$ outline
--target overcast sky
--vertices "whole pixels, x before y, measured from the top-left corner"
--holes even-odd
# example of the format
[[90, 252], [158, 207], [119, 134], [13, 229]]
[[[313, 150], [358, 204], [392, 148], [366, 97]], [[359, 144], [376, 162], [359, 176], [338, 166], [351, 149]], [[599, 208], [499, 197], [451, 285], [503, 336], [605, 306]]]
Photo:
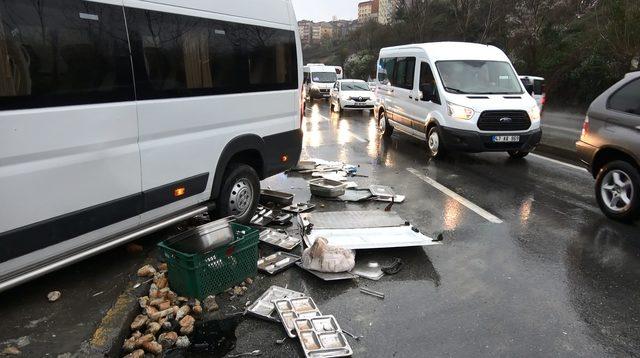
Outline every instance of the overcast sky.
[[357, 4], [363, 0], [292, 0], [296, 13], [297, 19], [300, 20], [326, 21], [330, 21], [334, 15], [341, 19], [353, 20], [357, 18]]

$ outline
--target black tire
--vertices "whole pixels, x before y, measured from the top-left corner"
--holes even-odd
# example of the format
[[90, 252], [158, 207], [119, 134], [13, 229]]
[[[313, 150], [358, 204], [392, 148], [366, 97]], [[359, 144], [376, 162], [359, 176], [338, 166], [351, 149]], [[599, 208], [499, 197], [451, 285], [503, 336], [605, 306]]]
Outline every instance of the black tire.
[[[249, 223], [255, 212], [259, 202], [260, 194], [260, 180], [258, 175], [254, 169], [250, 166], [245, 164], [232, 164], [226, 169], [220, 193], [215, 201], [216, 207], [214, 213], [215, 218], [222, 218], [230, 216], [236, 217], [236, 221], [240, 223]], [[236, 200], [232, 200], [232, 196], [236, 196]], [[237, 198], [242, 201], [236, 202]], [[250, 187], [251, 191], [246, 190]]]
[[520, 159], [524, 158], [529, 155], [529, 152], [527, 151], [512, 150], [507, 152], [511, 159]]
[[[446, 155], [446, 151], [442, 138], [441, 132], [438, 126], [434, 125], [428, 129], [426, 136], [427, 144], [427, 153], [429, 157], [436, 158], [440, 158]], [[434, 144], [431, 137], [435, 136], [436, 141]]]
[[[625, 161], [613, 161], [601, 168], [597, 176], [595, 188], [597, 201], [601, 209], [606, 216], [617, 221], [628, 222], [634, 221], [640, 217], [640, 174], [637, 168]], [[609, 184], [604, 181], [609, 181], [609, 174], [613, 175], [617, 171], [625, 174], [630, 181], [629, 187], [631, 188], [630, 203], [619, 211], [611, 209], [605, 201], [611, 201], [610, 198], [605, 198], [603, 192], [603, 185]], [[629, 191], [623, 190], [627, 193]]]
[[[388, 138], [393, 134], [394, 129], [390, 124], [387, 118], [386, 117], [386, 113], [385, 111], [381, 111], [379, 115], [378, 122], [378, 129], [379, 133]], [[384, 126], [382, 125], [384, 122]]]

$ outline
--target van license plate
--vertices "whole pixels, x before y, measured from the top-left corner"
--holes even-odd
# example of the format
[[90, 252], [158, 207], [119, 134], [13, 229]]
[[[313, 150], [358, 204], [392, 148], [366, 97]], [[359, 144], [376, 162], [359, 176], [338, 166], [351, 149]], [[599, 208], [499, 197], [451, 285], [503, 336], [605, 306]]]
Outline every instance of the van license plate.
[[510, 143], [519, 142], [520, 140], [520, 136], [493, 136], [493, 142], [496, 143]]

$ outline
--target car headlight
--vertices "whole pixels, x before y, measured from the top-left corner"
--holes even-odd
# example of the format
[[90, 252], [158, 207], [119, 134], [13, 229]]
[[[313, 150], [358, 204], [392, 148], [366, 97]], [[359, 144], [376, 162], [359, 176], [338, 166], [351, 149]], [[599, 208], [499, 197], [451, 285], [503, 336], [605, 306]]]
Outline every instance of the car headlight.
[[470, 120], [474, 115], [475, 113], [473, 109], [448, 102], [447, 101], [448, 115], [456, 119], [466, 120]]
[[540, 121], [541, 117], [541, 112], [538, 106], [536, 105], [534, 105], [528, 112], [531, 121]]

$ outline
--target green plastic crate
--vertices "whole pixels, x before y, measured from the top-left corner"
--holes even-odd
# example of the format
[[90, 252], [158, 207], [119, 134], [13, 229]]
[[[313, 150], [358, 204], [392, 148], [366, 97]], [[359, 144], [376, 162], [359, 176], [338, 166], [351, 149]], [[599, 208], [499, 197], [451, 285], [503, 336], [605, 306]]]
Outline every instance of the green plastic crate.
[[166, 260], [168, 267], [168, 278], [173, 291], [182, 296], [203, 299], [210, 295], [216, 295], [242, 282], [248, 277], [257, 275], [259, 231], [249, 227], [235, 223], [230, 223], [234, 234], [234, 241], [227, 245], [215, 249], [207, 253], [187, 254], [171, 248], [172, 238], [158, 244]]

